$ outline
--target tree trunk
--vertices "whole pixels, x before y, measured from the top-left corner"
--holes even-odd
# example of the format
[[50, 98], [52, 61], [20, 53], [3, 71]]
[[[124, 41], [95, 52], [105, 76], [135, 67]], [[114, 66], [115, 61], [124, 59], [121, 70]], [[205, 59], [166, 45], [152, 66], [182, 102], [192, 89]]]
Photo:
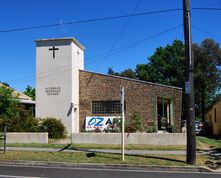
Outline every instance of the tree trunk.
[[202, 81], [201, 88], [201, 112], [202, 122], [205, 122], [205, 91], [204, 84]]

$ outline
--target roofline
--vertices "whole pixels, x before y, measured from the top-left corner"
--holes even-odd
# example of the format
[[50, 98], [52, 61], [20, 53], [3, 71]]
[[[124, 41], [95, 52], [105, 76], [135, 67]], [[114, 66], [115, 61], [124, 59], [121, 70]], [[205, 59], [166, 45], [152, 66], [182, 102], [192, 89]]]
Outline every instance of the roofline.
[[221, 101], [221, 95], [218, 100], [209, 107], [207, 112], [205, 113], [207, 113], [213, 110], [213, 107]]
[[63, 38], [55, 38], [41, 39], [34, 40], [34, 42], [38, 43], [39, 42], [55, 41], [62, 41], [67, 40], [65, 41], [70, 41], [76, 44], [80, 49], [85, 50], [85, 48], [76, 38], [70, 37], [67, 37]]
[[32, 100], [18, 99], [19, 102], [23, 104], [31, 104], [35, 105], [36, 103], [36, 102]]
[[166, 87], [175, 89], [182, 90], [182, 88], [178, 87], [171, 86], [167, 85], [161, 84], [150, 82], [145, 81], [136, 79], [129, 78], [125, 77], [112, 75], [108, 74], [104, 74], [90, 71], [84, 70], [79, 70], [85, 72], [92, 73], [105, 76], [109, 76], [110, 77], [122, 79], [131, 81], [138, 82], [146, 84], [155, 85], [163, 87]]

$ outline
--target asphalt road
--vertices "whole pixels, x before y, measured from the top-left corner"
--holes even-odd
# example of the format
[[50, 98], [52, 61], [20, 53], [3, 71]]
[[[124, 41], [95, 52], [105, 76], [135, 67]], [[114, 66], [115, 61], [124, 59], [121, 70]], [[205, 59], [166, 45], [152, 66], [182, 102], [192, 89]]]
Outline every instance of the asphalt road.
[[54, 167], [44, 167], [12, 166], [0, 166], [0, 178], [2, 177], [7, 178], [32, 178], [36, 177], [41, 178], [93, 178], [191, 178], [189, 177], [196, 178], [220, 178], [221, 174], [216, 173], [207, 173], [187, 172], [178, 172], [172, 171], [174, 172], [162, 171], [151, 171], [143, 170], [121, 169], [114, 169], [92, 168], [76, 168]]

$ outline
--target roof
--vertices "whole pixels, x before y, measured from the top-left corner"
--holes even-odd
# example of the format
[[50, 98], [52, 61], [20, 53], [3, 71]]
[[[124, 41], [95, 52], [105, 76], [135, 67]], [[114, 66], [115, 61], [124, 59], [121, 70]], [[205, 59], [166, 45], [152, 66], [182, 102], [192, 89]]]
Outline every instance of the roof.
[[81, 70], [81, 71], [89, 73], [93, 73], [98, 75], [107, 76], [111, 77], [116, 78], [127, 80], [137, 82], [146, 84], [159, 86], [164, 87], [172, 88], [173, 89], [182, 90], [182, 88], [178, 87], [176, 87], [168, 85], [160, 84], [146, 81], [135, 79], [125, 77], [113, 75], [107, 74], [98, 73], [90, 71], [85, 70]]
[[13, 94], [16, 98], [17, 96], [17, 99], [22, 103], [33, 104], [36, 102], [32, 100], [32, 98], [26, 95], [25, 94], [15, 90], [10, 87], [7, 86], [1, 83], [0, 82], [0, 87], [1, 87], [5, 86], [6, 88], [14, 90], [13, 91], [12, 95]]
[[36, 43], [40, 42], [55, 41], [70, 41], [77, 45], [80, 49], [85, 50], [85, 48], [76, 38], [70, 37], [65, 37], [63, 38], [53, 38], [43, 39], [39, 39], [35, 40]]
[[215, 105], [217, 105], [221, 100], [221, 96], [219, 96], [219, 97], [215, 99], [211, 105], [209, 107], [207, 111], [207, 113], [211, 111]]

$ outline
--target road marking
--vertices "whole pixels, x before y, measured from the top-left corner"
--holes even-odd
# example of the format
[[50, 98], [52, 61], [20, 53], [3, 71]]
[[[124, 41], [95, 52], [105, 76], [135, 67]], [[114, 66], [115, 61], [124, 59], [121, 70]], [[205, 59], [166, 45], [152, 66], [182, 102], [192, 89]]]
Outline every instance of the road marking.
[[7, 175], [0, 175], [0, 177], [9, 178], [47, 178], [45, 177], [39, 177], [25, 176], [21, 176]]
[[53, 166], [55, 167], [47, 166], [37, 166], [19, 165], [5, 165], [3, 166], [16, 167], [20, 167], [37, 168], [46, 169], [50, 169], [73, 170], [80, 170], [97, 171], [101, 171], [124, 172], [131, 172], [146, 173], [150, 172], [155, 173], [159, 173], [176, 174], [203, 174], [208, 175], [212, 174], [212, 175], [216, 174], [221, 175], [221, 173], [220, 172], [216, 173], [218, 172], [189, 172], [182, 170], [184, 171], [178, 171], [168, 170], [162, 171], [164, 170], [154, 170], [130, 169], [121, 169], [115, 168], [117, 169], [109, 168], [89, 168], [71, 167], [63, 167]]

